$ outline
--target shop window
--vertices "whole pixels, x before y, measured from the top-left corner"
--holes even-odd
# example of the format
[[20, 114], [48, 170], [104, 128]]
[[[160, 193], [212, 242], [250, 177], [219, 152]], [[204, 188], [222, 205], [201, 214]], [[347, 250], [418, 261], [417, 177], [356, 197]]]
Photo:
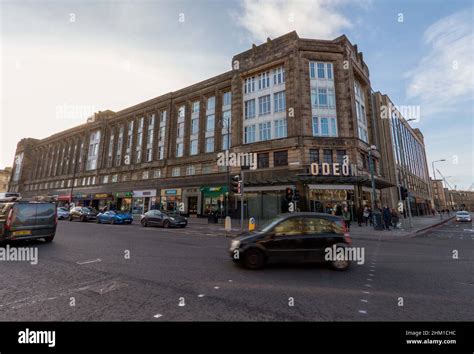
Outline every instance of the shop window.
[[269, 153], [261, 153], [257, 155], [257, 164], [258, 168], [268, 168], [269, 166]]
[[309, 151], [310, 163], [319, 163], [319, 149], [310, 149]]
[[278, 152], [274, 152], [274, 165], [275, 167], [282, 166], [287, 166], [288, 164], [288, 152], [286, 151], [276, 151]]

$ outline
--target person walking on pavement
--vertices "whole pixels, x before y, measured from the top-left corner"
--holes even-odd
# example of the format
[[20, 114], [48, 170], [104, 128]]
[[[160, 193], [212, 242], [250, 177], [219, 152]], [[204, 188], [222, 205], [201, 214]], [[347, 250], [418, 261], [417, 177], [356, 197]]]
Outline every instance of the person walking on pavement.
[[342, 216], [345, 222], [348, 231], [350, 230], [351, 216], [351, 215], [347, 207], [344, 207], [343, 211], [342, 212]]
[[393, 228], [396, 229], [398, 228], [399, 219], [399, 215], [396, 209], [393, 208], [391, 212], [391, 216]]
[[363, 210], [362, 206], [359, 206], [356, 212], [356, 217], [359, 227], [363, 226], [362, 225], [363, 217]]
[[383, 209], [382, 213], [384, 224], [385, 229], [390, 230], [391, 216], [390, 209], [386, 205]]
[[363, 222], [364, 222], [367, 227], [368, 225], [369, 213], [369, 209], [366, 205], [363, 210]]

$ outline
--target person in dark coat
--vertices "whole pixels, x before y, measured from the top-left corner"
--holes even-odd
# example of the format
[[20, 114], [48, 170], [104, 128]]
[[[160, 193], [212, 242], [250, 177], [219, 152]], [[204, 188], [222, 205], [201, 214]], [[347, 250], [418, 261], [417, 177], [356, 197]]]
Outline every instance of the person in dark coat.
[[363, 206], [359, 206], [359, 207], [356, 212], [356, 217], [359, 227], [363, 226], [362, 225], [363, 219], [363, 211], [364, 211], [362, 207]]
[[391, 216], [391, 212], [387, 205], [385, 206], [382, 211], [382, 215], [384, 222], [385, 229], [390, 230]]

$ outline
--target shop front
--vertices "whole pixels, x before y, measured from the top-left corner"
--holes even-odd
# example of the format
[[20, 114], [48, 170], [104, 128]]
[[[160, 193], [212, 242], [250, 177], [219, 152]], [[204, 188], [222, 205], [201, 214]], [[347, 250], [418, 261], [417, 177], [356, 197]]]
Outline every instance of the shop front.
[[353, 214], [354, 204], [354, 192], [355, 188], [354, 185], [323, 185], [308, 185], [308, 193], [309, 197], [310, 211], [315, 212], [328, 213], [332, 214], [341, 213], [344, 207], [348, 207]]
[[109, 210], [113, 202], [113, 195], [106, 193], [94, 193], [96, 194], [91, 194], [91, 206], [96, 209], [99, 210], [103, 210], [103, 208], [107, 206]]
[[90, 206], [91, 204], [91, 195], [89, 194], [74, 194], [73, 197], [73, 204], [76, 206]]
[[60, 207], [64, 206], [69, 205], [69, 204], [71, 200], [71, 194], [68, 194], [64, 195], [58, 195], [58, 199], [57, 197], [58, 203], [58, 207]]
[[200, 188], [202, 196], [202, 204], [201, 208], [202, 212], [202, 215], [207, 216], [212, 212], [216, 212], [222, 216], [225, 214], [225, 208], [226, 202], [228, 195], [228, 191], [227, 186], [204, 186]]
[[146, 212], [154, 207], [156, 203], [156, 197], [157, 193], [156, 189], [152, 190], [134, 190], [132, 193], [132, 214], [142, 214]]
[[[286, 198], [286, 189], [295, 187], [289, 183], [288, 185], [262, 186], [245, 187], [244, 212], [244, 217], [247, 218], [254, 217], [258, 224], [262, 222], [262, 221], [271, 219], [282, 213], [288, 212], [288, 202]], [[240, 197], [236, 201], [236, 210], [240, 213], [241, 204]]]
[[113, 209], [130, 212], [132, 208], [132, 199], [133, 193], [130, 191], [124, 191], [122, 192], [116, 192], [115, 195], [115, 204], [113, 207]]
[[162, 210], [173, 211], [179, 211], [179, 205], [182, 201], [182, 190], [181, 188], [177, 188], [175, 189], [162, 189], [160, 194], [161, 198], [160, 203], [160, 209]]
[[199, 187], [193, 187], [189, 188], [183, 188], [183, 193], [182, 197], [185, 208], [184, 213], [185, 214], [192, 217], [197, 215], [201, 213], [201, 193]]

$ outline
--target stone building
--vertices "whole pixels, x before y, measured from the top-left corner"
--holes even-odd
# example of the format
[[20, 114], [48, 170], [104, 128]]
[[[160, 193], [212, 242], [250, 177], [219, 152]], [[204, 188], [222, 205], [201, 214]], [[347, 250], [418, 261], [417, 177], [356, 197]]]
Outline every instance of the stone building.
[[[377, 147], [373, 152], [376, 197], [379, 201], [382, 189], [397, 186], [392, 177], [384, 179], [379, 148], [385, 143], [379, 139], [368, 68], [357, 48], [344, 35], [332, 40], [304, 39], [292, 32], [236, 55], [232, 58], [230, 71], [201, 82], [116, 112], [108, 111], [98, 112], [84, 124], [40, 140], [28, 138], [18, 142], [10, 190], [21, 192], [24, 197], [43, 195], [55, 196], [59, 201], [101, 207], [106, 204], [140, 213], [150, 208], [176, 209], [180, 206], [185, 214], [203, 216], [213, 209], [236, 216], [240, 209], [240, 196], [230, 191], [230, 176], [244, 173], [245, 208], [246, 216], [267, 219], [288, 209], [288, 191], [299, 194], [298, 210], [329, 211], [337, 205], [348, 205], [352, 211], [359, 206], [372, 204], [369, 152], [371, 144]], [[232, 166], [218, 164], [220, 153], [227, 151], [248, 157], [239, 163], [230, 160]], [[248, 166], [252, 161], [256, 163], [256, 170]]]
[[5, 167], [4, 169], [0, 169], [0, 192], [7, 192], [12, 169], [11, 167]]

